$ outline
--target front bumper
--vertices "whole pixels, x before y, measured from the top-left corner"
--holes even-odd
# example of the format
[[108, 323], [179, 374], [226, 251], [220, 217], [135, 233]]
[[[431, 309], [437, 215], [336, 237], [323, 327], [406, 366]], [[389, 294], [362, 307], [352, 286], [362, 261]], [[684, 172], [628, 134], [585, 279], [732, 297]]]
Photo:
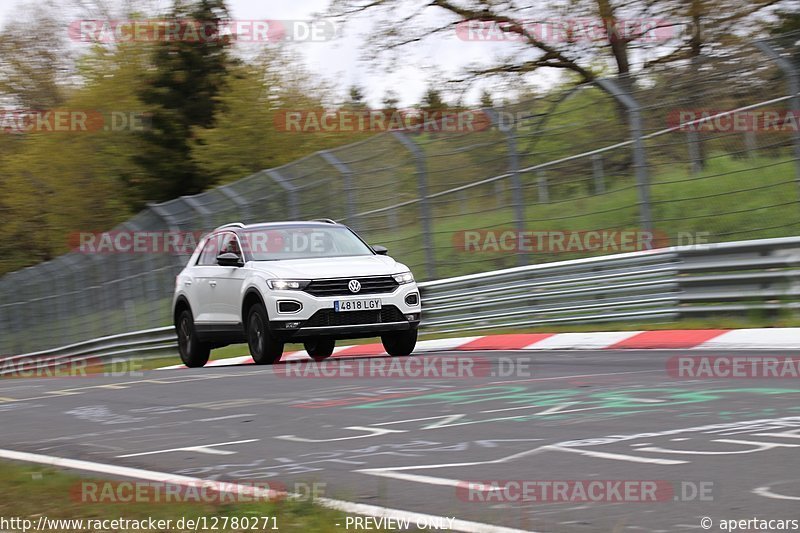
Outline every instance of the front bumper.
[[283, 323], [270, 323], [271, 332], [286, 342], [290, 341], [316, 337], [326, 337], [336, 339], [347, 339], [379, 336], [383, 334], [398, 331], [406, 331], [419, 328], [419, 320], [412, 321], [334, 326], [322, 326], [302, 327], [295, 329], [287, 329]]
[[[384, 333], [416, 329], [421, 319], [421, 306], [419, 302], [419, 291], [415, 283], [400, 286], [391, 293], [347, 296], [317, 297], [301, 291], [271, 291], [268, 304], [270, 319], [269, 327], [272, 333], [286, 342], [314, 337], [327, 337], [337, 339], [358, 338], [379, 336]], [[381, 299], [382, 310], [334, 312], [334, 301]], [[295, 301], [302, 305], [302, 309], [294, 313], [282, 313], [278, 311], [278, 302]], [[406, 300], [409, 295], [417, 295], [415, 305], [409, 305]]]

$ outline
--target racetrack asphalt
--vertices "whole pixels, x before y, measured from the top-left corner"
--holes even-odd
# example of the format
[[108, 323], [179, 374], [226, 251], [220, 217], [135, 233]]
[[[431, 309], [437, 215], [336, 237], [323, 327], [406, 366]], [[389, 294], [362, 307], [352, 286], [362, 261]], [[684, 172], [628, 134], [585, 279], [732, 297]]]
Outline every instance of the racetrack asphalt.
[[[731, 351], [617, 351], [436, 353], [411, 357], [430, 362], [429, 377], [375, 377], [371, 361], [391, 361], [386, 357], [332, 359], [321, 367], [311, 361], [284, 363], [274, 367], [238, 366], [150, 371], [137, 375], [1, 380], [0, 390], [0, 448], [211, 479], [242, 482], [277, 482], [291, 489], [297, 483], [323, 483], [326, 497], [541, 532], [699, 531], [702, 517], [711, 517], [715, 532], [721, 519], [800, 519], [800, 378], [688, 379], [667, 371], [674, 356], [732, 356]], [[638, 501], [634, 494], [621, 501], [520, 501], [514, 491], [464, 490], [464, 481], [530, 481], [604, 481], [654, 482], [660, 489], [657, 501]], [[430, 376], [438, 368], [450, 369], [448, 357], [470, 363], [446, 375]], [[316, 377], [323, 368], [329, 373], [365, 372], [370, 375]], [[738, 352], [736, 357], [763, 356], [768, 352]]]

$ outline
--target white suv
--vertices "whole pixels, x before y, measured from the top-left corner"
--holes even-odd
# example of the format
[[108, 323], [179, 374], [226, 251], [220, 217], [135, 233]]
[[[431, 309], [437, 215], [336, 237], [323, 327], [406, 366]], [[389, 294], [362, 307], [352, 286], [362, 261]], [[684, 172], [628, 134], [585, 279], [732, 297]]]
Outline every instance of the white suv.
[[420, 295], [412, 274], [407, 267], [388, 257], [386, 247], [368, 245], [348, 227], [326, 219], [318, 221], [269, 223], [250, 225], [235, 223], [217, 228], [202, 240], [182, 272], [177, 276], [173, 305], [174, 324], [177, 330], [181, 359], [188, 367], [203, 367], [208, 360], [211, 349], [234, 343], [247, 342], [256, 364], [271, 364], [279, 361], [286, 342], [302, 342], [311, 357], [319, 361], [331, 356], [337, 339], [358, 338], [380, 336], [385, 350], [392, 356], [409, 356], [415, 347], [421, 314]]

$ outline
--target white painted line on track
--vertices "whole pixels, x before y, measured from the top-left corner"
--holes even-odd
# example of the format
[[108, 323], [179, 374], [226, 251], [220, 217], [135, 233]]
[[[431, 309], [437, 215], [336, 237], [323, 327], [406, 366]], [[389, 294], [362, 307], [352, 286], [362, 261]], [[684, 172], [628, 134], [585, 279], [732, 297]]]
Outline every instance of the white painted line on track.
[[[0, 459], [28, 462], [64, 468], [100, 473], [128, 478], [195, 486], [203, 484], [225, 493], [241, 493], [242, 489], [250, 489], [255, 495], [275, 497], [283, 496], [291, 498], [300, 495], [239, 486], [235, 483], [213, 481], [161, 472], [58, 457], [4, 449], [0, 449]], [[315, 502], [324, 507], [354, 514], [391, 518], [423, 522], [433, 520], [445, 520], [445, 517], [327, 498], [316, 498]], [[467, 533], [536, 533], [529, 530], [524, 530], [471, 521], [457, 519], [452, 522], [451, 530]]]
[[686, 464], [688, 461], [633, 456], [625, 454], [606, 452], [601, 452], [579, 448], [575, 448], [554, 445], [546, 447], [548, 449], [576, 453], [590, 457], [625, 461], [639, 463], [665, 465], [669, 465]]
[[255, 442], [260, 439], [249, 439], [244, 440], [201, 445], [176, 448], [120, 455], [116, 457], [120, 458], [125, 458], [159, 454], [180, 451], [186, 451], [202, 453], [213, 455], [231, 455], [237, 453], [232, 451], [214, 449], [216, 448], [214, 447]]
[[242, 413], [244, 414], [239, 414], [224, 416], [208, 418], [200, 419], [196, 422], [209, 422], [214, 421], [225, 420], [244, 417], [257, 416], [256, 414]]

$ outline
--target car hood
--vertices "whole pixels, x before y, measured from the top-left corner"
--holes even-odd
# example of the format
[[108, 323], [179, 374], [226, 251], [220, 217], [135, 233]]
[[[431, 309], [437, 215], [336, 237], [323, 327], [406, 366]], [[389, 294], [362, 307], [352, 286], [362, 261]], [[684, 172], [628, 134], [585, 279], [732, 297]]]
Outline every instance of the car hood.
[[325, 258], [304, 259], [273, 261], [252, 261], [248, 263], [248, 267], [258, 270], [273, 278], [294, 279], [312, 279], [390, 275], [409, 270], [406, 266], [387, 256], [371, 255], [373, 256], [360, 256]]

